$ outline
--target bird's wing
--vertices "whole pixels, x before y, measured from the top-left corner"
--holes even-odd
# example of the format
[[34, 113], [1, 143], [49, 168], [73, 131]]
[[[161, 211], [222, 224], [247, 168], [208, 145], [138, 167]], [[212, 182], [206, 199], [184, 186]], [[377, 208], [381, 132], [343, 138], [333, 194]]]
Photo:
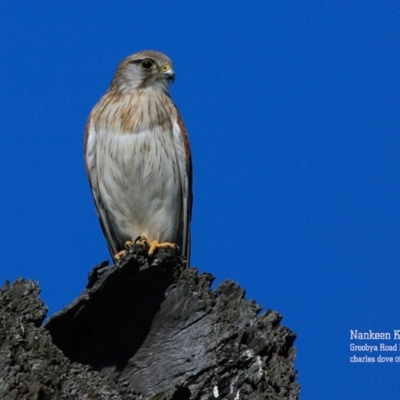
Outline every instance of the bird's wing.
[[192, 194], [192, 164], [190, 146], [187, 133], [182, 119], [178, 111], [176, 121], [173, 125], [173, 134], [178, 164], [182, 190], [182, 207], [180, 232], [180, 236], [182, 244], [182, 253], [187, 259], [187, 265], [190, 266], [190, 223], [191, 219], [193, 195]]
[[96, 156], [96, 133], [91, 116], [90, 116], [86, 126], [84, 144], [84, 156], [86, 169], [98, 217], [100, 221], [101, 227], [107, 242], [108, 247], [112, 257], [119, 251], [115, 238], [115, 234], [109, 217], [104, 206], [101, 196], [101, 193], [99, 185], [97, 161]]

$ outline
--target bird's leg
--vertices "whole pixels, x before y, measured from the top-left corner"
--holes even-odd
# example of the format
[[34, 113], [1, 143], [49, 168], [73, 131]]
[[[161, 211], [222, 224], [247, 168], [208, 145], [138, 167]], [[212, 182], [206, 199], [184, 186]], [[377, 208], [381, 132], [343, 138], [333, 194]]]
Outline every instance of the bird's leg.
[[156, 240], [154, 240], [150, 242], [150, 247], [148, 251], [148, 254], [151, 255], [159, 248], [169, 248], [176, 249], [176, 245], [173, 243], [167, 242], [163, 242], [161, 243]]
[[125, 250], [121, 250], [121, 251], [114, 255], [114, 259], [117, 261], [119, 260], [126, 255], [130, 247], [133, 247], [136, 242], [136, 239], [135, 242], [133, 242], [130, 240], [128, 240], [127, 242], [126, 240], [124, 247], [125, 245]]

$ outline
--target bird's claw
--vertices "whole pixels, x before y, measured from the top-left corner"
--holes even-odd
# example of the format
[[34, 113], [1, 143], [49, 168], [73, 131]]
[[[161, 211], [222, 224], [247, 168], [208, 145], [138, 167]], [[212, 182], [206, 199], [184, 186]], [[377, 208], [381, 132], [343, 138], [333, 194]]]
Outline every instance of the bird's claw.
[[134, 240], [134, 244], [135, 246], [138, 245], [142, 247], [148, 252], [150, 245], [146, 237], [142, 235], [140, 235]]
[[135, 245], [136, 241], [135, 243], [129, 240], [127, 241], [126, 241], [124, 246], [125, 248], [125, 250], [122, 250], [114, 255], [114, 259], [117, 261], [124, 257], [128, 254], [130, 248], [131, 248]]
[[131, 247], [133, 247], [135, 243], [129, 240], [127, 242], [126, 240], [124, 247], [125, 245], [125, 249], [128, 251]]
[[160, 248], [169, 248], [176, 249], [176, 245], [174, 243], [168, 242], [163, 242], [161, 243], [156, 240], [152, 240], [154, 241], [150, 242], [150, 246], [148, 252], [149, 255], [153, 255], [156, 250]]

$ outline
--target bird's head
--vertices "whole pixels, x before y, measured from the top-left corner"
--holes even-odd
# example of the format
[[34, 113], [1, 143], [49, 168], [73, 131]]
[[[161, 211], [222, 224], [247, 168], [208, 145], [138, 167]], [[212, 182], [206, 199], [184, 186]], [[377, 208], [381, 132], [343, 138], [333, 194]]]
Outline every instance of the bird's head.
[[170, 58], [162, 53], [154, 51], [141, 51], [126, 58], [120, 63], [114, 76], [111, 87], [121, 93], [127, 93], [139, 89], [152, 88], [167, 92], [169, 84], [174, 81], [175, 75]]

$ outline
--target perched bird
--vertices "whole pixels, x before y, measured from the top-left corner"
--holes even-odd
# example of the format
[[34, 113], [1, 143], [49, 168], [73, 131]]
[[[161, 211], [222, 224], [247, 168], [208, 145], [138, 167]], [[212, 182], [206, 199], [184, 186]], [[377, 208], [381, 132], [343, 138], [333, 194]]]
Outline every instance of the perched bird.
[[86, 168], [98, 215], [111, 254], [116, 260], [126, 253], [125, 249], [137, 240], [148, 244], [150, 254], [160, 247], [178, 247], [189, 263], [190, 253], [190, 225], [192, 205], [192, 168], [190, 146], [185, 127], [179, 112], [168, 93], [169, 84], [174, 81], [175, 75], [171, 60], [164, 54], [154, 51], [141, 51], [126, 58], [119, 65], [108, 90], [92, 110], [87, 121], [84, 143], [84, 153]]

